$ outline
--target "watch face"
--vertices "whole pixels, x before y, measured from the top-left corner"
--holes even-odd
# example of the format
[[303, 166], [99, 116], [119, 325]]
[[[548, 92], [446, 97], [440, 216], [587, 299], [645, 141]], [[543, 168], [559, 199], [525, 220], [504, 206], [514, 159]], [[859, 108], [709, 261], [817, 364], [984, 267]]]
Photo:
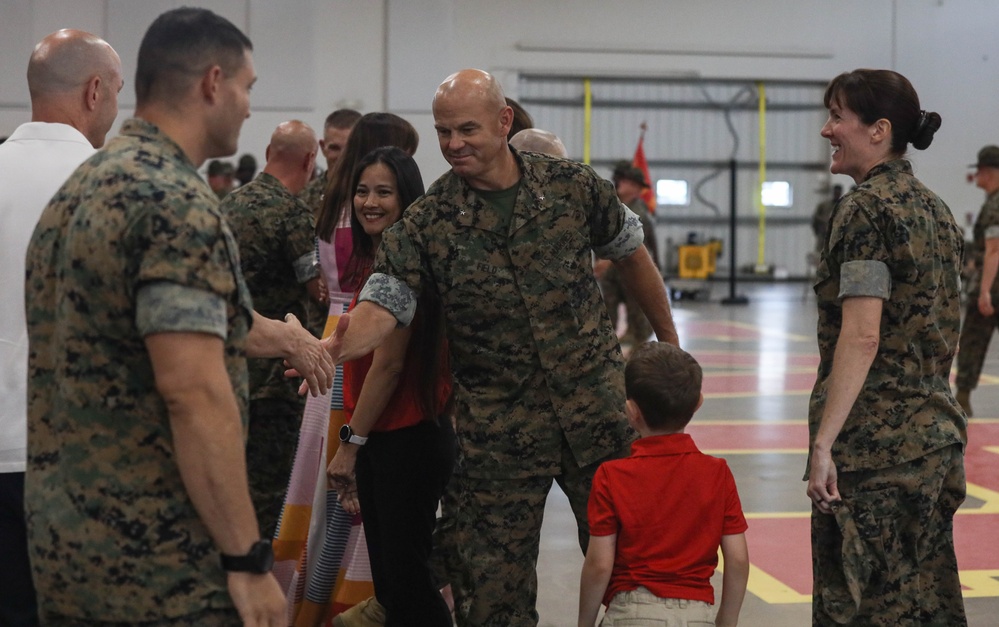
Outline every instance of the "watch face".
[[269, 540], [263, 540], [258, 542], [251, 548], [250, 555], [255, 563], [253, 565], [257, 568], [253, 571], [262, 574], [271, 571], [274, 561], [274, 557], [272, 545]]
[[351, 435], [352, 435], [352, 431], [349, 425], [345, 424], [339, 429], [339, 438], [341, 442], [348, 442]]

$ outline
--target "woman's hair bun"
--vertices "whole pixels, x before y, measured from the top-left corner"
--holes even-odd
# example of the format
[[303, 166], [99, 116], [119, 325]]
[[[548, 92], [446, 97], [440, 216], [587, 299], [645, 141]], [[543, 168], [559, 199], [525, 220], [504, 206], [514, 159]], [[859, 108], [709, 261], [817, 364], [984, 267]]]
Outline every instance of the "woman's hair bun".
[[941, 125], [942, 119], [938, 113], [921, 110], [919, 118], [909, 140], [913, 147], [919, 150], [923, 150], [931, 145], [934, 135]]

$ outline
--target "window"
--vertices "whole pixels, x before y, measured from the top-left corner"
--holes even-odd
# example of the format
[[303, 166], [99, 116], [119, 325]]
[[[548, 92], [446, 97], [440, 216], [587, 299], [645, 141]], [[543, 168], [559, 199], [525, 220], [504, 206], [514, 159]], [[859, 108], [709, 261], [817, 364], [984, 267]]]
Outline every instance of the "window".
[[767, 181], [762, 184], [761, 196], [763, 205], [769, 207], [791, 207], [793, 198], [791, 184], [786, 181]]
[[656, 182], [656, 201], [658, 205], [678, 205], [685, 206], [690, 204], [689, 186], [687, 180], [661, 179]]

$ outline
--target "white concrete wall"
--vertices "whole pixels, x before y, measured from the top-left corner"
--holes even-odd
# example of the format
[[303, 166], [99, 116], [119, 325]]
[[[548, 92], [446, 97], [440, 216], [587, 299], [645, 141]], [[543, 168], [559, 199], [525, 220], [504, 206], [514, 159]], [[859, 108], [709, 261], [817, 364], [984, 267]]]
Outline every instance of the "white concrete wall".
[[[448, 72], [468, 66], [494, 70], [514, 96], [516, 72], [525, 70], [594, 75], [668, 76], [677, 74], [719, 78], [827, 80], [839, 72], [860, 67], [889, 67], [910, 77], [926, 108], [940, 112], [945, 122], [930, 150], [913, 155], [919, 176], [946, 199], [961, 222], [982, 203], [981, 192], [965, 182], [966, 167], [983, 143], [999, 143], [997, 124], [999, 41], [999, 5], [992, 0], [515, 0], [113, 0], [0, 0], [0, 134], [7, 134], [30, 116], [23, 71], [33, 43], [57, 27], [80, 27], [103, 36], [122, 53], [129, 84], [138, 42], [151, 19], [163, 9], [182, 4], [204, 5], [232, 19], [255, 40], [255, 62], [261, 77], [253, 95], [253, 115], [245, 125], [239, 149], [261, 156], [272, 128], [283, 119], [301, 118], [318, 127], [331, 109], [350, 105], [363, 111], [390, 110], [409, 118], [421, 133], [422, 145], [416, 157], [429, 181], [447, 168], [436, 147], [429, 107], [434, 89]], [[131, 95], [124, 97], [121, 120], [131, 114]]]

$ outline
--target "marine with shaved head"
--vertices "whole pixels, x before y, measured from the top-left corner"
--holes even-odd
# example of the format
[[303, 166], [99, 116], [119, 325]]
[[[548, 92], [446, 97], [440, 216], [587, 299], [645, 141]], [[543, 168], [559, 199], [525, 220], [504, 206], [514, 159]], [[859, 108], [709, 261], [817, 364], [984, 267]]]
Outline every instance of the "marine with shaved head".
[[554, 479], [564, 488], [576, 516], [581, 547], [587, 544], [586, 506], [593, 474], [601, 461], [625, 455], [634, 436], [624, 415], [623, 359], [591, 270], [591, 251], [614, 261], [641, 298], [661, 340], [678, 343], [663, 284], [643, 244], [640, 220], [619, 202], [612, 186], [586, 165], [535, 153], [519, 153], [506, 143], [513, 115], [495, 78], [481, 70], [463, 70], [447, 78], [436, 91], [432, 109], [442, 154], [452, 167], [385, 234], [371, 275], [352, 314], [342, 318], [329, 347], [336, 361], [350, 360], [373, 350], [395, 326], [411, 322], [421, 288], [431, 284], [443, 302], [454, 377], [459, 458], [454, 514], [461, 569], [453, 577], [458, 625], [536, 626], [536, 564], [545, 499]]
[[[266, 151], [266, 166], [254, 180], [227, 195], [220, 205], [239, 246], [240, 264], [257, 312], [269, 318], [283, 318], [288, 312], [305, 321], [310, 293], [319, 294], [319, 268], [314, 253], [315, 221], [313, 212], [297, 195], [309, 181], [314, 167], [318, 144], [315, 132], [304, 122], [293, 120], [277, 125]], [[284, 376], [284, 367], [278, 360], [249, 360], [249, 436], [247, 444], [247, 465], [250, 490], [263, 537], [273, 537], [290, 475], [305, 399], [297, 393], [297, 382]]]
[[27, 333], [24, 312], [24, 259], [27, 246], [38, 217], [51, 197], [79, 164], [101, 146], [118, 113], [117, 96], [123, 84], [120, 58], [110, 45], [99, 37], [80, 30], [64, 29], [51, 34], [38, 43], [28, 61], [27, 80], [31, 103], [31, 121], [20, 125], [0, 148], [0, 263], [6, 275], [0, 286], [0, 545], [5, 548], [0, 577], [0, 625], [21, 626], [38, 624], [34, 592], [28, 560], [23, 504], [23, 490], [26, 454], [26, 425]]
[[561, 139], [552, 132], [536, 128], [528, 128], [520, 131], [512, 136], [509, 143], [514, 148], [519, 151], [536, 152], [562, 158], [567, 158], [567, 151]]

